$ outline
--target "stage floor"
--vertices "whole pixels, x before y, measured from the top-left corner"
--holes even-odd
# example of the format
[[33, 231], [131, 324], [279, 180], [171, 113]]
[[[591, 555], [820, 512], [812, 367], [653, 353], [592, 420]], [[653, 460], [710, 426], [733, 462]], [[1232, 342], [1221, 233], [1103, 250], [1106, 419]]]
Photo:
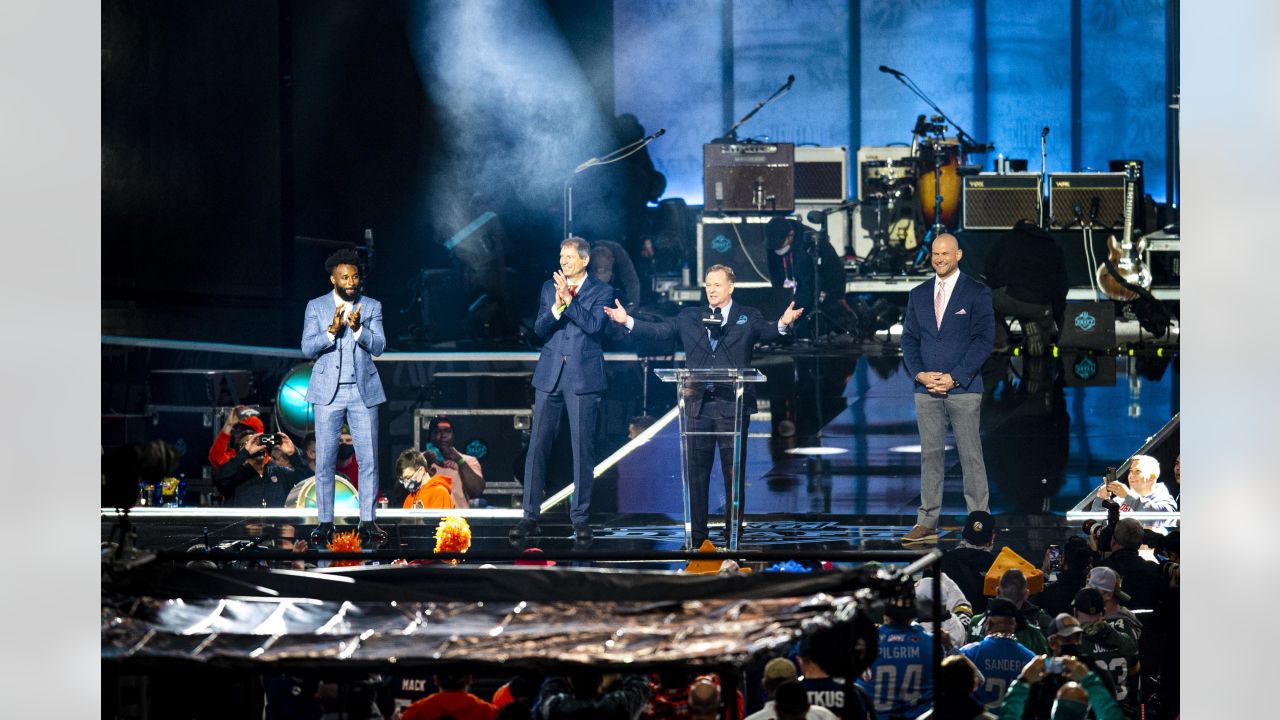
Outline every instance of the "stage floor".
[[[911, 382], [898, 358], [864, 357], [841, 364], [817, 364], [797, 376], [789, 413], [763, 409], [751, 423], [745, 489], [747, 523], [742, 548], [852, 549], [897, 548], [896, 539], [913, 524], [918, 498], [918, 443]], [[1046, 544], [1061, 541], [1066, 533], [1065, 512], [1096, 486], [1107, 466], [1118, 466], [1179, 411], [1177, 358], [1098, 357], [1101, 363], [1116, 363], [1115, 383], [1069, 387], [1061, 361], [995, 356], [984, 367], [983, 442], [991, 492], [991, 507], [1002, 532], [997, 542], [1038, 559]], [[596, 484], [616, 494], [616, 512], [595, 512], [596, 548], [613, 551], [676, 550], [683, 542], [676, 424], [673, 420], [602, 473]], [[294, 517], [210, 514], [194, 509], [135, 518], [140, 548], [179, 551], [208, 538], [210, 544], [276, 534], [275, 528], [288, 522], [304, 537], [312, 520], [301, 513]], [[509, 547], [505, 534], [519, 515], [515, 509], [470, 513], [474, 549], [497, 550]], [[949, 441], [942, 542], [955, 541], [965, 512], [958, 459]], [[431, 550], [435, 517], [384, 517], [383, 522], [403, 548]], [[544, 515], [543, 549], [573, 549], [564, 502]], [[817, 460], [786, 454], [785, 449], [799, 445], [840, 451]], [[789, 418], [798, 431], [787, 438], [769, 426]], [[719, 480], [712, 481], [713, 519], [724, 495]], [[104, 541], [116, 519], [104, 513], [101, 527]], [[723, 533], [713, 524], [712, 541], [722, 545]]]

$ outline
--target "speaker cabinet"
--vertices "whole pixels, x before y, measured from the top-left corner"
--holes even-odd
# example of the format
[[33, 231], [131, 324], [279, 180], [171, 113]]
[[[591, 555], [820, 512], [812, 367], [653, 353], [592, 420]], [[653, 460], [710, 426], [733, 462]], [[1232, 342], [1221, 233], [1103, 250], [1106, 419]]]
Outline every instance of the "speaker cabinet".
[[766, 252], [765, 225], [773, 216], [735, 216], [731, 217], [704, 217], [700, 219], [697, 232], [697, 275], [695, 282], [698, 287], [704, 286], [705, 269], [717, 264], [726, 265], [733, 269], [736, 278], [735, 287], [771, 287]]
[[760, 144], [704, 144], [704, 206], [707, 211], [726, 212], [792, 212], [795, 207], [794, 176], [795, 146], [790, 143], [764, 143]]
[[835, 147], [795, 147], [794, 185], [794, 197], [797, 204], [819, 204], [823, 203], [838, 204], [844, 201], [847, 195], [848, 162], [849, 158], [848, 148], [841, 146]]
[[1007, 230], [1020, 220], [1024, 219], [1039, 223], [1041, 196], [1039, 174], [981, 174], [977, 176], [964, 177], [962, 186], [963, 212], [962, 218], [963, 228], [967, 230]]
[[1080, 213], [1087, 222], [1096, 199], [1098, 210], [1095, 220], [1095, 228], [1114, 228], [1123, 227], [1124, 215], [1125, 173], [1062, 173], [1049, 175], [1049, 188], [1050, 222], [1052, 227], [1063, 228], [1080, 224], [1076, 217], [1076, 207], [1080, 207]]

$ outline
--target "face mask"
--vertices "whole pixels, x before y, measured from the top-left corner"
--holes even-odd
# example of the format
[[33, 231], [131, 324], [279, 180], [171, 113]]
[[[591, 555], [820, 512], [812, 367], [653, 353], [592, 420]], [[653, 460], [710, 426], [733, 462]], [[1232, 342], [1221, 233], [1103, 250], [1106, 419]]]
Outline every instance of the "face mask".
[[422, 483], [421, 476], [422, 472], [416, 472], [407, 480], [401, 478], [401, 483], [406, 490], [411, 493], [416, 492]]
[[354, 446], [343, 444], [338, 446], [337, 459], [343, 461], [347, 460], [353, 457], [355, 453]]
[[1050, 717], [1053, 720], [1085, 720], [1088, 709], [1088, 704], [1066, 699], [1059, 698], [1055, 700]]

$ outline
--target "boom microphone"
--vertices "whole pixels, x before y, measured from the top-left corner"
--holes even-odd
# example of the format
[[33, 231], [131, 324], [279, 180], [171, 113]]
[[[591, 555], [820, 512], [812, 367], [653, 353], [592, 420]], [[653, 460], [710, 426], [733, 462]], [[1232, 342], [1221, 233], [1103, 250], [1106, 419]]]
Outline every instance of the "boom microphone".
[[1049, 133], [1051, 129], [1047, 126], [1042, 129], [1042, 133], [1041, 135], [1042, 139], [1046, 137]]
[[786, 84], [786, 88], [790, 88], [793, 84], [795, 80], [795, 75], [789, 75]]
[[821, 210], [811, 210], [805, 215], [808, 222], [816, 224], [821, 224], [826, 216], [825, 212]]
[[905, 74], [900, 71], [890, 68], [884, 65], [880, 65], [878, 69], [881, 72], [894, 75], [894, 76], [899, 77]]

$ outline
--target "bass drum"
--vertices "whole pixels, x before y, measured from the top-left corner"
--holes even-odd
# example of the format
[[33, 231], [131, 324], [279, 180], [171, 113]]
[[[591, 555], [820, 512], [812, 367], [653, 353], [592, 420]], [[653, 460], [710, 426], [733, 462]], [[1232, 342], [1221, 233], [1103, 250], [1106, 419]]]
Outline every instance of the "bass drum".
[[934, 225], [937, 190], [935, 183], [935, 166], [941, 166], [941, 223], [952, 230], [958, 228], [959, 207], [961, 196], [961, 181], [958, 170], [961, 161], [957, 137], [919, 141], [916, 162], [917, 193], [923, 217], [923, 224], [927, 227]]
[[[335, 475], [335, 499], [334, 506], [335, 512], [354, 513], [359, 513], [359, 501], [358, 490], [349, 480], [340, 475]], [[318, 508], [316, 485], [316, 480], [313, 476], [294, 485], [287, 497], [284, 507], [291, 508]]]

